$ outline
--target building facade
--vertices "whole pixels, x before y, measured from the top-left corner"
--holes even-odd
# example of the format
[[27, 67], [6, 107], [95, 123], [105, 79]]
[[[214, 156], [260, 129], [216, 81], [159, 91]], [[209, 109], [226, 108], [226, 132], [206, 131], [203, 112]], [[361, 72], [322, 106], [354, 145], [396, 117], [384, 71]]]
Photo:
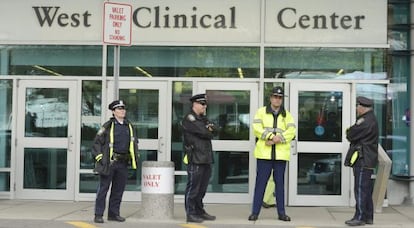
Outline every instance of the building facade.
[[[380, 126], [381, 144], [393, 160], [388, 197], [390, 203], [400, 204], [411, 198], [410, 163], [410, 140], [412, 129], [410, 125], [410, 85], [411, 81], [410, 22], [410, 2], [377, 0], [311, 0], [214, 0], [206, 2], [181, 0], [149, 1], [67, 1], [29, 0], [25, 1], [3, 1], [0, 5], [6, 11], [0, 15], [0, 94], [0, 125], [2, 132], [0, 139], [0, 197], [16, 199], [94, 200], [98, 177], [91, 172], [95, 162], [91, 156], [91, 143], [100, 126], [111, 114], [106, 107], [114, 99], [120, 98], [126, 101], [128, 117], [137, 127], [140, 144], [141, 163], [146, 160], [175, 162], [175, 199], [182, 202], [186, 179], [185, 165], [182, 161], [183, 154], [180, 121], [190, 108], [189, 98], [196, 93], [208, 93], [208, 116], [219, 128], [218, 134], [213, 141], [215, 156], [214, 170], [205, 202], [218, 203], [251, 203], [255, 174], [255, 160], [252, 155], [255, 139], [251, 129], [251, 121], [256, 110], [267, 103], [270, 90], [277, 85], [283, 86], [287, 95], [284, 102], [297, 121], [297, 144], [293, 151], [287, 174], [287, 205], [352, 205], [352, 171], [342, 165], [348, 145], [344, 130], [355, 121], [355, 97], [362, 95], [374, 99], [376, 112]], [[141, 201], [141, 169], [130, 172], [124, 201]]]

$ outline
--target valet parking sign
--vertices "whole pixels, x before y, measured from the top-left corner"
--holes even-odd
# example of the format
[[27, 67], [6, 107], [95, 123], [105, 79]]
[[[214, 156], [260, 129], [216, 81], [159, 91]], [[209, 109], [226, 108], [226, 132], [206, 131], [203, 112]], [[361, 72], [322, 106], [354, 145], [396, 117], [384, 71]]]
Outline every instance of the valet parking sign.
[[131, 17], [132, 11], [132, 6], [127, 4], [114, 3], [110, 2], [104, 2], [103, 35], [103, 42], [108, 44], [121, 45], [127, 45], [125, 46], [131, 45], [132, 15]]

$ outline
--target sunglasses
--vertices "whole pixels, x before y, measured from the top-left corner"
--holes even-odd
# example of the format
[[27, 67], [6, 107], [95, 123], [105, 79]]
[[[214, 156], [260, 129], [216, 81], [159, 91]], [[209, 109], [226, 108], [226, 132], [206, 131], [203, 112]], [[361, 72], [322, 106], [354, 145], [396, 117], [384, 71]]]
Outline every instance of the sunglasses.
[[196, 102], [203, 106], [206, 106], [208, 104], [206, 102], [202, 101], [198, 102]]

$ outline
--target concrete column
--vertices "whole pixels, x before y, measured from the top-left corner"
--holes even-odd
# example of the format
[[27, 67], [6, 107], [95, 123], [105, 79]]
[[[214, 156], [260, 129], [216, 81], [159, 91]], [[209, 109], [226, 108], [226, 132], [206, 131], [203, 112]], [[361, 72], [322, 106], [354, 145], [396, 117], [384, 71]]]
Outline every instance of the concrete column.
[[174, 214], [174, 163], [170, 161], [144, 161], [142, 165], [142, 200], [141, 215], [143, 219], [154, 219], [159, 220], [172, 219]]

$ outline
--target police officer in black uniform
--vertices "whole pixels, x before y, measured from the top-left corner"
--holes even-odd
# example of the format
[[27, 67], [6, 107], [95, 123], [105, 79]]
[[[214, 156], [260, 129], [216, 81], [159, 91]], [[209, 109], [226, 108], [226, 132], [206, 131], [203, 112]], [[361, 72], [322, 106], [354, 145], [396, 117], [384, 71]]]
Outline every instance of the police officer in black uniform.
[[138, 157], [138, 141], [135, 135], [135, 131], [132, 125], [126, 118], [125, 103], [121, 100], [116, 100], [109, 104], [108, 108], [112, 111], [113, 117], [102, 125], [95, 138], [92, 150], [92, 152], [96, 162], [94, 171], [100, 175], [100, 182], [97, 191], [95, 206], [95, 214], [94, 223], [104, 223], [103, 216], [105, 208], [107, 193], [111, 185], [111, 191], [109, 200], [108, 215], [108, 220], [113, 221], [124, 222], [126, 219], [120, 216], [120, 206], [123, 194], [128, 178], [128, 166], [131, 165], [133, 169], [136, 169]]
[[192, 105], [192, 110], [184, 118], [182, 122], [184, 141], [184, 149], [186, 154], [185, 158], [187, 163], [187, 169], [188, 179], [185, 194], [185, 206], [187, 218], [187, 222], [193, 222], [200, 223], [206, 220], [214, 220], [217, 218], [207, 213], [204, 209], [203, 199], [206, 193], [212, 171], [213, 155], [211, 140], [212, 140], [215, 129], [213, 124], [208, 120], [206, 116], [207, 98], [205, 94], [197, 94], [190, 98]]
[[[357, 118], [356, 123], [349, 128], [346, 133], [347, 138], [350, 142], [350, 149], [346, 157], [345, 164], [347, 166], [352, 166], [354, 175], [354, 191], [356, 203], [356, 210], [352, 219], [346, 221], [345, 223], [350, 226], [359, 226], [367, 224], [373, 224], [373, 216], [374, 212], [372, 196], [374, 182], [371, 178], [371, 176], [378, 163], [378, 149], [379, 133], [377, 120], [372, 108], [373, 104], [373, 100], [361, 96], [357, 98]], [[356, 151], [358, 151], [354, 158], [351, 157]]]

